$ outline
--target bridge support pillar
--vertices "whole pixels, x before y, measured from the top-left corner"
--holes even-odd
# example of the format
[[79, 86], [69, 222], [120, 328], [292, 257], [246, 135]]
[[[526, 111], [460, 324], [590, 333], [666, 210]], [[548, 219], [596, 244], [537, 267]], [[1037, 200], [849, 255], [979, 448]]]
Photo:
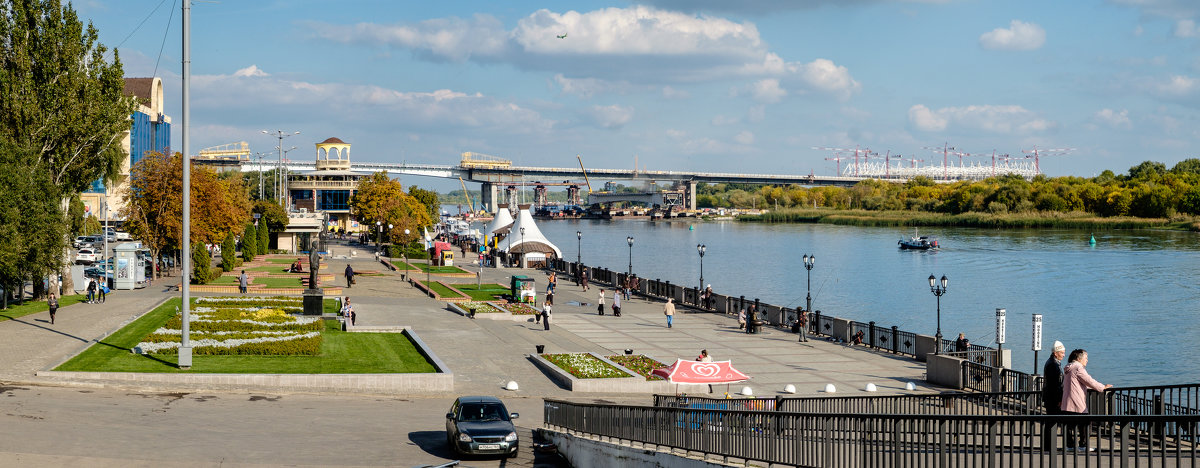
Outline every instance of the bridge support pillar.
[[688, 181], [687, 188], [685, 195], [685, 204], [689, 210], [694, 211], [697, 209], [696, 197], [697, 183], [694, 181]]
[[517, 187], [513, 185], [510, 185], [505, 188], [505, 199], [510, 207], [514, 207], [518, 206], [518, 197], [519, 193]]
[[542, 185], [536, 185], [534, 191], [534, 205], [535, 209], [546, 205], [548, 201], [547, 198], [547, 191], [546, 186]]
[[580, 205], [581, 203], [579, 192], [580, 190], [579, 186], [575, 185], [572, 185], [567, 187], [567, 196], [568, 200], [567, 203], [571, 205]]
[[498, 192], [498, 188], [495, 184], [488, 182], [483, 182], [481, 185], [481, 205], [487, 212], [495, 214], [498, 208], [497, 198]]

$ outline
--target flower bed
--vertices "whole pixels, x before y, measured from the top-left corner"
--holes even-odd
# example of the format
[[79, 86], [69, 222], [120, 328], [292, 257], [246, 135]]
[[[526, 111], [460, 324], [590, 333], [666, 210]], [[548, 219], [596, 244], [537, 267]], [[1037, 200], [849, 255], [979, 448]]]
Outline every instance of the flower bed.
[[[303, 307], [300, 299], [280, 297], [267, 298], [223, 297], [203, 297], [196, 300], [204, 306], [195, 307], [190, 322], [190, 343], [196, 355], [316, 355], [320, 353], [324, 325], [319, 318], [293, 315], [287, 312], [300, 312]], [[142, 353], [161, 354], [176, 354], [181, 345], [182, 321], [179, 314], [175, 314], [161, 327], [147, 335], [136, 346]]]
[[589, 379], [594, 378], [622, 378], [631, 377], [627, 373], [589, 354], [583, 353], [571, 353], [567, 354], [544, 354], [540, 356], [577, 378]]
[[540, 313], [540, 311], [526, 304], [512, 302], [510, 303], [501, 303], [500, 306], [512, 313], [514, 315], [535, 315]]
[[478, 314], [485, 313], [503, 313], [503, 311], [492, 304], [484, 302], [472, 301], [463, 302], [457, 303], [459, 307], [469, 312]]
[[656, 360], [643, 355], [612, 355], [605, 358], [616, 363], [645, 377], [647, 381], [660, 380], [666, 380], [659, 376], [652, 375], [653, 370], [668, 367], [667, 365]]

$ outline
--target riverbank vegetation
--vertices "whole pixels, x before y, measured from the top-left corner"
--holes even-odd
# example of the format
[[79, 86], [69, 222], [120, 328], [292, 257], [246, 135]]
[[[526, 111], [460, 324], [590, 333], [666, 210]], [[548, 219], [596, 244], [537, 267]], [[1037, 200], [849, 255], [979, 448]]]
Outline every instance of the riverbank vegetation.
[[701, 207], [765, 208], [774, 210], [763, 215], [743, 216], [739, 220], [767, 222], [812, 222], [880, 226], [922, 225], [934, 226], [1005, 227], [1051, 227], [1116, 229], [1153, 227], [1200, 230], [1200, 159], [1187, 159], [1168, 170], [1163, 163], [1147, 161], [1131, 168], [1128, 173], [1119, 175], [1107, 170], [1094, 178], [1036, 176], [1031, 181], [1012, 174], [978, 181], [964, 181], [942, 184], [922, 176], [902, 184], [869, 179], [851, 187], [737, 186], [722, 184], [698, 186], [697, 204]]

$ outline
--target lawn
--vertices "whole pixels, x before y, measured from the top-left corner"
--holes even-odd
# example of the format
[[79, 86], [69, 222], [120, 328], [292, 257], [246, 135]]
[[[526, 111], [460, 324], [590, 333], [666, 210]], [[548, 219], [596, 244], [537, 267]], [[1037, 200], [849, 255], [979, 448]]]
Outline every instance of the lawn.
[[452, 286], [470, 296], [473, 301], [493, 301], [504, 300], [503, 296], [509, 295], [511, 291], [507, 288], [498, 284], [483, 284], [478, 289], [475, 283], [469, 284], [452, 284]]
[[432, 289], [435, 292], [442, 298], [458, 298], [463, 297], [462, 295], [437, 282], [432, 282], [422, 281], [421, 283]]
[[294, 263], [294, 259], [282, 258], [270, 258], [265, 259], [268, 263], [279, 264], [289, 265]]
[[[15, 303], [10, 301], [8, 309], [0, 309], [0, 321], [4, 321], [21, 317], [28, 315], [47, 311], [48, 307], [45, 301], [28, 301], [20, 305], [15, 305]], [[59, 302], [60, 308], [70, 305], [82, 302], [86, 299], [86, 295], [68, 295], [59, 298]]]
[[[177, 368], [171, 355], [135, 355], [129, 350], [149, 333], [163, 325], [175, 312], [180, 303], [179, 299], [173, 299], [94, 345], [55, 370], [64, 371], [125, 372], [252, 373], [310, 374], [373, 373], [424, 373], [436, 371], [406, 335], [398, 333], [351, 333], [339, 331], [337, 321], [326, 321], [320, 355], [313, 356], [285, 356], [193, 355], [193, 369], [186, 371]], [[337, 312], [337, 302], [331, 299], [325, 299], [325, 312]]]
[[[302, 276], [296, 276], [291, 278], [273, 278], [263, 277], [251, 278], [251, 284], [255, 284], [270, 288], [293, 288], [304, 287], [300, 280]], [[209, 282], [209, 284], [218, 285], [228, 284], [229, 285], [234, 285], [238, 284], [238, 276], [234, 275], [226, 275]]]
[[[248, 268], [245, 268], [246, 271], [254, 271], [277, 272], [285, 272], [287, 269], [287, 267], [280, 265], [267, 265], [265, 266], [260, 266]], [[240, 268], [234, 271], [240, 271]]]
[[[427, 271], [434, 274], [470, 274], [472, 273], [455, 266], [432, 266], [422, 263], [415, 264], [408, 264], [407, 270], [418, 270], [425, 273]], [[391, 262], [400, 270], [406, 270], [406, 263], [402, 261], [395, 261]]]

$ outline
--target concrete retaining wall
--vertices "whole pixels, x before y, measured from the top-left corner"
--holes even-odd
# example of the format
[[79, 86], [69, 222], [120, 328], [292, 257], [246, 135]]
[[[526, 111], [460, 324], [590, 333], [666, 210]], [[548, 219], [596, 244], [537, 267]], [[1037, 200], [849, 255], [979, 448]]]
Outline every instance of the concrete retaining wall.
[[[601, 356], [594, 353], [589, 354], [633, 376], [625, 378], [612, 378], [582, 379], [574, 377], [556, 365], [547, 360], [540, 355], [531, 354], [527, 357], [549, 375], [551, 379], [568, 390], [582, 392], [641, 393], [675, 393], [677, 386], [667, 381], [648, 381], [639, 374]], [[682, 384], [678, 386], [679, 391], [689, 393], [709, 393], [709, 385]]]
[[926, 380], [931, 383], [937, 385], [960, 390], [964, 388], [962, 380], [962, 371], [963, 359], [942, 355], [928, 354], [926, 357], [927, 368], [926, 375]]
[[745, 465], [724, 464], [688, 457], [673, 453], [606, 442], [547, 429], [541, 429], [542, 434], [557, 446], [557, 450], [574, 466], [585, 467], [673, 468], [693, 468], [743, 466]]

